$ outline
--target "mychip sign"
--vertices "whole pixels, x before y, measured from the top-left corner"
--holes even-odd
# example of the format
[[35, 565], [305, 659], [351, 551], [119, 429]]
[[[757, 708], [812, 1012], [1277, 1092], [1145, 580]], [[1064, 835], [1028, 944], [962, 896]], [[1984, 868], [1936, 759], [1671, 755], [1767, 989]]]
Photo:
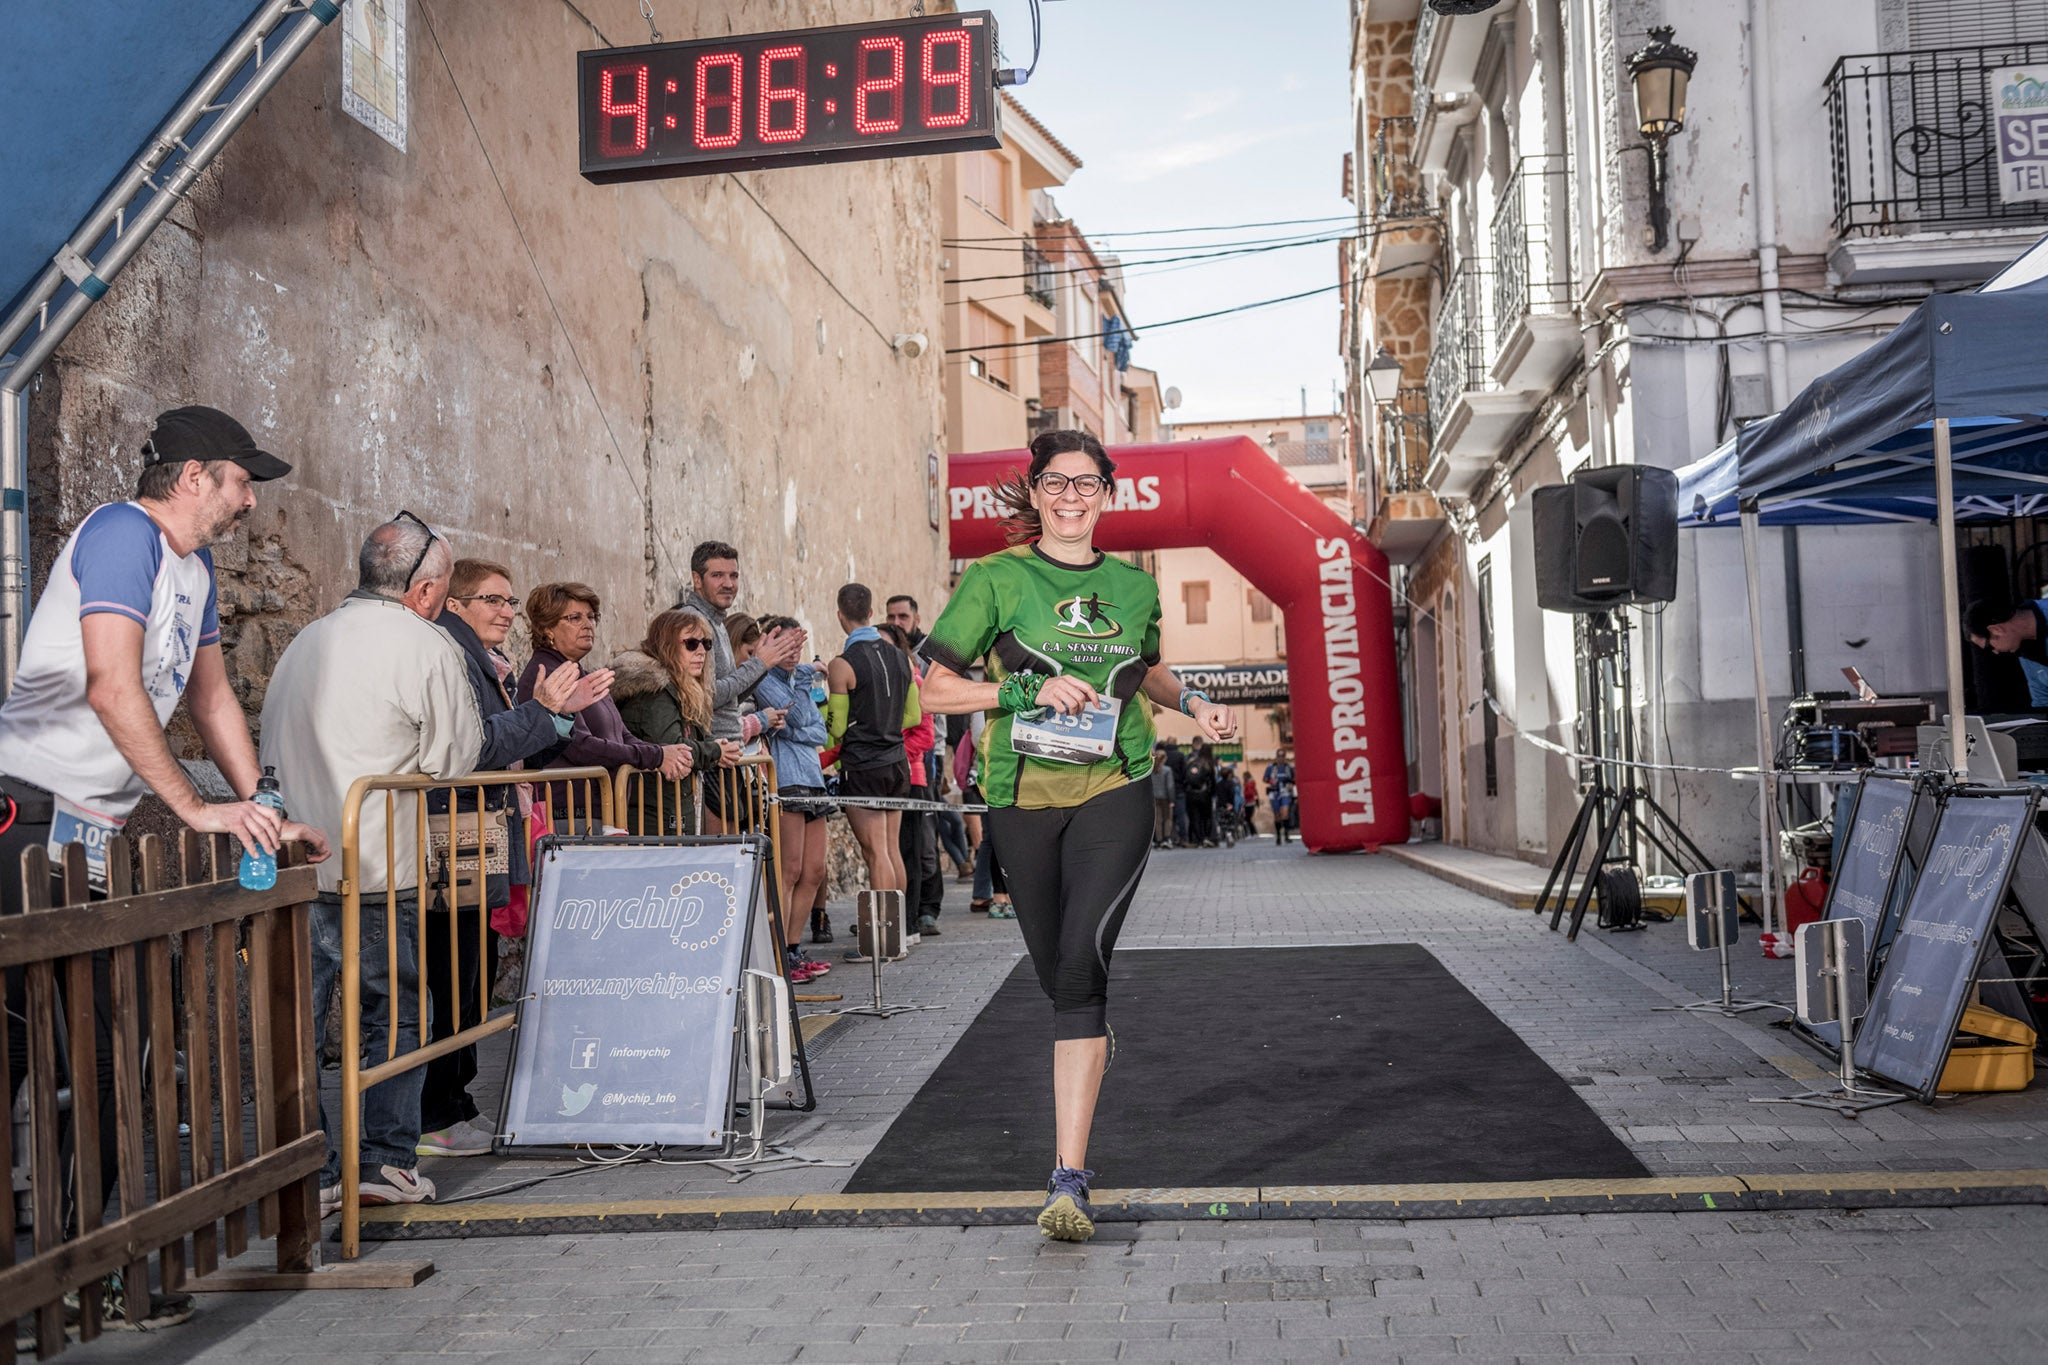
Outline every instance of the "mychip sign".
[[503, 1124], [506, 1146], [595, 1144], [721, 1146], [731, 1132], [740, 977], [747, 963], [760, 861], [755, 844], [687, 845], [595, 840], [550, 849], [543, 858], [529, 925], [528, 966]]
[[2032, 68], [2005, 68], [1986, 72], [1995, 124], [2001, 202], [2014, 203], [2048, 199], [2048, 82], [2048, 67]]

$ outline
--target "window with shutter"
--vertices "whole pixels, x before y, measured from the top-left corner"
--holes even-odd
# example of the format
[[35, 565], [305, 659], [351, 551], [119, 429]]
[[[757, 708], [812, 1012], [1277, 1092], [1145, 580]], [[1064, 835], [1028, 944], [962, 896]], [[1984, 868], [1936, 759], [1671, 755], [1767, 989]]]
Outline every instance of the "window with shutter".
[[2048, 40], [2048, 0], [1906, 0], [1908, 47], [1914, 50]]

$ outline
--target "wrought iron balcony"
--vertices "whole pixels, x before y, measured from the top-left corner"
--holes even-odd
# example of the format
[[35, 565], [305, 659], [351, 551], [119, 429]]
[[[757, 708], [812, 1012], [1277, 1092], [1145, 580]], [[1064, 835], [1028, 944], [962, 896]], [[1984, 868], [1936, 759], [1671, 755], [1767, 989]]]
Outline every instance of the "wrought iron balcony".
[[2048, 202], [2003, 203], [1998, 182], [1991, 74], [2001, 68], [2048, 61], [2048, 42], [1847, 56], [1839, 59], [1826, 80], [1836, 232], [1844, 236], [1991, 228], [2048, 222]]
[[1433, 329], [1434, 340], [1426, 380], [1426, 397], [1432, 442], [1461, 394], [1497, 388], [1491, 369], [1494, 351], [1490, 262], [1470, 258], [1459, 265], [1447, 283]]
[[1405, 387], [1398, 390], [1395, 402], [1379, 410], [1379, 447], [1382, 463], [1384, 492], [1388, 495], [1428, 491], [1426, 476], [1429, 463], [1429, 409], [1427, 388]]
[[1504, 339], [1529, 312], [1565, 312], [1573, 301], [1568, 239], [1556, 230], [1567, 202], [1569, 165], [1564, 153], [1523, 156], [1504, 186], [1491, 226], [1494, 274], [1492, 296], [1495, 337]]
[[1422, 173], [1414, 160], [1415, 119], [1411, 116], [1392, 116], [1381, 119], [1373, 142], [1371, 171], [1372, 179], [1371, 213], [1375, 219], [1402, 219], [1428, 216], [1432, 210]]
[[1024, 291], [1029, 299], [1050, 310], [1055, 307], [1055, 278], [1049, 258], [1035, 247], [1027, 244], [1023, 247], [1026, 276]]

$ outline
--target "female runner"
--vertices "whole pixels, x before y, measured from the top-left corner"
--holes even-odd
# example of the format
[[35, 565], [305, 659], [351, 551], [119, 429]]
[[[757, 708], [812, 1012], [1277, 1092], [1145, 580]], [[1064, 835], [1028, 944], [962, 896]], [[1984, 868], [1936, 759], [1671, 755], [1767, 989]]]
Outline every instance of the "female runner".
[[[944, 714], [991, 711], [982, 739], [982, 790], [990, 811], [986, 822], [1037, 975], [1054, 1008], [1055, 1164], [1039, 1226], [1049, 1237], [1077, 1242], [1093, 1235], [1087, 1150], [1100, 1083], [1111, 1053], [1105, 1012], [1109, 958], [1148, 856], [1153, 817], [1149, 783], [1155, 733], [1139, 694], [1188, 714], [1212, 742], [1235, 736], [1234, 713], [1183, 685], [1160, 660], [1158, 584], [1138, 567], [1095, 550], [1092, 531], [1112, 497], [1114, 466], [1095, 437], [1068, 429], [1046, 433], [1031, 442], [1029, 470], [1000, 487], [1011, 547], [970, 564], [923, 648], [931, 666], [922, 694], [926, 710]], [[963, 676], [986, 655], [987, 682]]]

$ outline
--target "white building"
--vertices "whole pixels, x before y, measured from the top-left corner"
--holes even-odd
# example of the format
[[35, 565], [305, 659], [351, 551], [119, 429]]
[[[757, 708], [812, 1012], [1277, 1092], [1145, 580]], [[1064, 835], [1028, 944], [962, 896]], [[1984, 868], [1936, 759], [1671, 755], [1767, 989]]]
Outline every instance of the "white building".
[[[1353, 0], [1355, 143], [1348, 168], [1360, 214], [1345, 332], [1361, 496], [1371, 533], [1403, 570], [1412, 784], [1443, 799], [1447, 840], [1542, 860], [1560, 844], [1579, 799], [1578, 767], [1521, 737], [1583, 743], [1576, 618], [1537, 609], [1528, 493], [1583, 466], [1633, 461], [1675, 468], [1698, 458], [1870, 343], [1928, 293], [1985, 279], [2048, 229], [2048, 204], [2000, 204], [1983, 94], [1990, 70], [2048, 58], [2048, 0], [1504, 0], [1481, 14], [1441, 16], [1415, 0]], [[1845, 687], [1840, 668], [1853, 664], [1883, 693], [1933, 692], [1942, 682], [1938, 556], [1931, 527], [1766, 532], [1764, 596], [1773, 709], [1796, 691]], [[1661, 613], [1633, 612], [1634, 709], [1629, 716], [1642, 755], [1724, 768], [1755, 762], [1754, 690], [1739, 544], [1732, 529], [1681, 532], [1678, 599]], [[1652, 149], [1640, 127], [1628, 60], [1662, 24], [1698, 56], [1683, 121], [1665, 156], [1669, 242], [1650, 241]], [[1716, 776], [1662, 776], [1651, 784], [1716, 860], [1756, 865], [1755, 786]], [[1404, 365], [1399, 401], [1375, 411], [1362, 374], [1382, 344]]]

